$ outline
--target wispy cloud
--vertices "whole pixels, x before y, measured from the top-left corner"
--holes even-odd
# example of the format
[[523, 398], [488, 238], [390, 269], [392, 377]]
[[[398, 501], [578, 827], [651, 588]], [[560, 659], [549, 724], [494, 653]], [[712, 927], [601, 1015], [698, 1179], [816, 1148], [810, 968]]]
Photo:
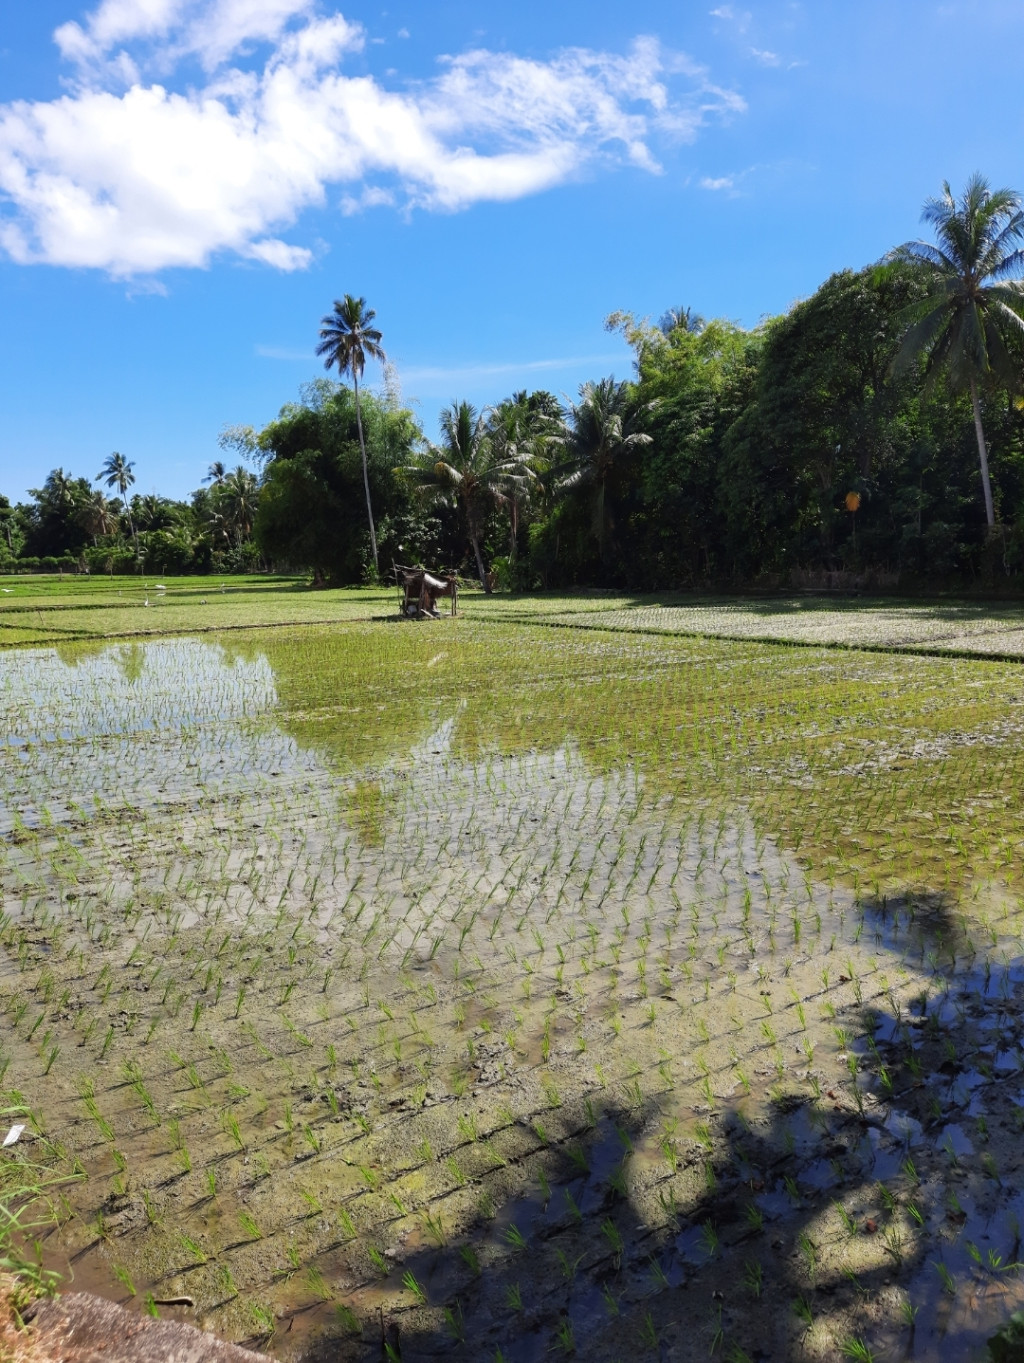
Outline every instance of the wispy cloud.
[[706, 191], [722, 193], [728, 198], [744, 197], [757, 190], [763, 192], [767, 185], [775, 192], [795, 179], [805, 180], [816, 173], [817, 167], [811, 163], [793, 159], [781, 159], [775, 161], [754, 163], [742, 169], [717, 176], [703, 176], [697, 182], [698, 186]]
[[779, 55], [773, 51], [757, 49], [756, 47], [750, 47], [750, 55], [761, 64], [766, 66], [775, 67], [781, 65], [781, 59]]
[[[51, 101], [18, 101], [0, 106], [0, 249], [17, 262], [100, 268], [120, 277], [177, 267], [203, 267], [223, 251], [285, 271], [306, 268], [313, 253], [278, 237], [309, 207], [324, 204], [329, 186], [342, 186], [345, 213], [392, 201], [396, 207], [456, 212], [480, 201], [514, 200], [565, 182], [600, 162], [629, 164], [657, 174], [665, 147], [694, 140], [705, 123], [743, 112], [742, 97], [715, 84], [704, 67], [650, 38], [637, 38], [624, 54], [572, 47], [541, 61], [479, 48], [443, 60], [435, 80], [391, 89], [369, 75], [345, 76], [342, 61], [368, 41], [364, 29], [339, 14], [317, 14], [314, 0], [103, 0], [85, 19], [60, 26], [54, 36], [71, 71], [66, 95]], [[205, 84], [188, 83], [197, 62], [207, 73]]]
[[725, 4], [709, 11], [711, 16], [734, 25], [740, 33], [744, 33], [749, 27], [753, 16], [750, 11], [737, 11], [732, 4]]
[[398, 372], [403, 383], [444, 382], [449, 383], [522, 374], [544, 372], [555, 373], [588, 365], [621, 363], [625, 357], [622, 353], [567, 357], [527, 361], [515, 361], [460, 365], [448, 367], [419, 366], [399, 367]]

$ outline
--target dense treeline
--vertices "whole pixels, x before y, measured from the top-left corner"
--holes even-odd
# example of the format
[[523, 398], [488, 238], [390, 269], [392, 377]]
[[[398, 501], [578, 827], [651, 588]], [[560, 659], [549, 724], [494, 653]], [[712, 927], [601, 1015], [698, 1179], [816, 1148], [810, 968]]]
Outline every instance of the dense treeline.
[[[811, 297], [751, 330], [673, 309], [655, 326], [623, 313], [608, 319], [634, 349], [635, 375], [584, 384], [575, 403], [562, 404], [549, 392], [517, 393], [481, 413], [458, 401], [441, 414], [439, 441], [430, 443], [391, 387], [379, 393], [318, 379], [261, 431], [234, 427], [222, 441], [247, 459], [231, 473], [219, 462], [188, 503], [127, 494], [132, 467], [113, 455], [101, 473], [118, 500], [57, 468], [27, 506], [0, 503], [0, 565], [233, 571], [262, 567], [308, 571], [316, 583], [353, 583], [375, 578], [373, 525], [379, 566], [420, 562], [521, 589], [586, 585], [652, 590], [682, 586], [846, 582], [918, 585], [1012, 578], [1024, 572], [1024, 350], [1019, 288], [989, 249], [1024, 235], [1019, 199], [974, 178], [961, 202], [946, 192], [928, 207], [942, 250], [917, 244], [894, 253], [883, 265], [835, 274]], [[361, 377], [360, 336], [376, 355], [380, 339], [364, 301], [347, 297], [326, 320], [324, 351], [342, 374]], [[970, 293], [961, 307], [954, 287], [959, 269]], [[997, 283], [985, 292], [986, 268]]]
[[211, 464], [207, 483], [184, 502], [152, 494], [126, 495], [134, 479], [132, 462], [113, 454], [96, 480], [107, 482], [106, 468], [115, 460], [123, 470], [123, 496], [112, 496], [58, 467], [50, 473], [42, 488], [31, 491], [32, 502], [14, 505], [0, 496], [0, 571], [49, 571], [129, 573], [134, 571], [195, 572], [249, 572], [264, 565], [251, 533], [261, 491], [259, 475], [242, 464], [229, 471], [221, 461]]

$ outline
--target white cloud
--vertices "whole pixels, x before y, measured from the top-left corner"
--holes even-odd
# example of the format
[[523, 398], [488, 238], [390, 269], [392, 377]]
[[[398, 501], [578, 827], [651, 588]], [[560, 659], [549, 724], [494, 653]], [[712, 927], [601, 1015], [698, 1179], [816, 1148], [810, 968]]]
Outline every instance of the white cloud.
[[715, 191], [732, 190], [735, 185], [735, 178], [730, 175], [719, 177], [702, 177], [699, 182], [701, 188], [711, 191]]
[[56, 30], [54, 37], [64, 57], [77, 62], [96, 60], [115, 45], [135, 39], [157, 37], [166, 34], [180, 17], [185, 5], [182, 0], [105, 0], [89, 17], [84, 28], [76, 22], [65, 23]]
[[781, 65], [781, 59], [777, 53], [769, 50], [762, 50], [752, 47], [750, 50], [750, 55], [763, 65], [775, 67]]
[[[293, 20], [311, 16], [315, 0], [103, 0], [82, 25], [73, 21], [60, 26], [53, 35], [64, 57], [78, 65], [80, 76], [102, 69], [109, 75], [140, 68], [134, 58], [118, 45], [143, 40], [163, 40], [162, 45], [145, 54], [144, 65], [168, 70], [184, 56], [197, 56], [208, 72], [254, 43], [276, 42]], [[354, 37], [361, 32], [358, 26], [347, 25]]]
[[340, 202], [340, 206], [344, 216], [352, 216], [362, 212], [368, 208], [391, 206], [395, 205], [395, 195], [390, 191], [379, 186], [367, 186], [358, 196], [344, 195]]
[[749, 27], [753, 16], [750, 11], [738, 11], [730, 4], [724, 4], [710, 11], [710, 15], [723, 21], [734, 24], [740, 33], [744, 33]]
[[[649, 38], [637, 39], [624, 55], [573, 47], [544, 61], [477, 49], [444, 60], [435, 80], [391, 90], [369, 75], [345, 75], [339, 66], [346, 54], [364, 45], [363, 30], [339, 14], [316, 15], [311, 0], [104, 0], [82, 23], [64, 24], [54, 37], [76, 73], [65, 95], [52, 101], [19, 101], [0, 106], [0, 246], [13, 260], [103, 269], [117, 276], [139, 276], [173, 266], [205, 266], [222, 251], [288, 271], [308, 266], [313, 253], [278, 236], [310, 206], [323, 204], [329, 186], [344, 188], [340, 208], [348, 213], [386, 204], [455, 212], [482, 200], [512, 200], [561, 183], [603, 160], [659, 171], [658, 148], [693, 139], [709, 119], [743, 112], [742, 98], [713, 84], [703, 68]], [[208, 72], [199, 87], [174, 79], [181, 63]]]
[[306, 268], [313, 260], [313, 253], [308, 249], [291, 245], [274, 238], [266, 238], [250, 244], [243, 253], [247, 257], [265, 263], [285, 272], [289, 272]]

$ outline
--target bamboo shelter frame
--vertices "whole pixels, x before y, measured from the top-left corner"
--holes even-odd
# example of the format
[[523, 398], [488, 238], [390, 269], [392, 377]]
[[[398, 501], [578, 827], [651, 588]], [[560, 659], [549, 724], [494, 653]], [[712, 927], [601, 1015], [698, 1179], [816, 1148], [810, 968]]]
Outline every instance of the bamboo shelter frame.
[[454, 572], [440, 576], [432, 574], [423, 568], [393, 564], [393, 572], [399, 592], [399, 613], [402, 619], [436, 619], [441, 617], [435, 605], [438, 599], [446, 597], [451, 601], [450, 615], [457, 616], [458, 590], [458, 580]]

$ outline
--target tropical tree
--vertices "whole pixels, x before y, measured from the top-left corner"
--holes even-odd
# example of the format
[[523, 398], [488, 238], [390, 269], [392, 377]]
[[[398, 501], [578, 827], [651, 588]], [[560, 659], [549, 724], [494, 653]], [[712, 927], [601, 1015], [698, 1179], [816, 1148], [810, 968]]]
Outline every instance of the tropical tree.
[[102, 491], [97, 489], [92, 491], [87, 499], [78, 509], [77, 515], [80, 522], [93, 538], [94, 546], [98, 541], [98, 537], [110, 534], [116, 525], [111, 504]]
[[667, 309], [658, 321], [658, 329], [666, 336], [670, 336], [672, 332], [678, 330], [693, 334], [699, 334], [707, 325], [706, 320], [702, 315], [695, 312], [688, 306], [680, 306]]
[[[265, 466], [252, 534], [265, 558], [280, 565], [310, 568], [316, 583], [354, 583], [365, 580], [367, 564], [364, 550], [366, 518], [362, 466], [353, 389], [323, 377], [302, 387], [302, 401], [285, 406], [276, 419], [257, 433], [258, 446]], [[413, 504], [409, 487], [394, 471], [395, 465], [407, 462], [422, 438], [412, 413], [372, 393], [362, 396], [362, 418], [373, 504], [378, 518], [378, 551], [383, 562], [408, 550], [420, 557], [434, 557], [427, 521], [436, 528], [436, 517], [425, 517]]]
[[61, 467], [50, 472], [42, 488], [29, 490], [36, 505], [25, 508], [24, 525], [27, 533], [23, 552], [33, 556], [61, 556], [78, 554], [88, 538], [79, 516], [80, 508], [87, 499], [91, 491], [87, 480], [70, 475]]
[[505, 504], [513, 493], [525, 490], [534, 475], [529, 463], [529, 452], [516, 446], [496, 442], [488, 426], [488, 413], [479, 413], [469, 402], [461, 401], [443, 410], [440, 417], [441, 445], [430, 445], [419, 459], [400, 470], [424, 498], [457, 503], [464, 514], [467, 532], [475, 557], [479, 579], [485, 591], [490, 592], [480, 545], [487, 513], [493, 506]]
[[173, 505], [169, 500], [155, 493], [148, 493], [132, 498], [133, 515], [137, 527], [144, 531], [150, 531], [164, 528], [175, 520]]
[[240, 546], [251, 534], [259, 496], [259, 479], [242, 465], [238, 466], [223, 479], [217, 503], [226, 523], [234, 533], [236, 545]]
[[637, 404], [629, 384], [609, 378], [596, 382], [587, 382], [580, 387], [580, 401], [569, 408], [569, 420], [560, 438], [563, 456], [556, 468], [558, 489], [564, 492], [581, 486], [591, 491], [592, 532], [597, 541], [601, 559], [605, 560], [610, 520], [607, 503], [607, 490], [612, 477], [633, 453], [652, 443], [652, 437], [636, 428], [641, 417], [655, 406], [654, 402]]
[[382, 333], [372, 325], [376, 312], [367, 308], [365, 298], [346, 294], [342, 300], [335, 300], [333, 312], [321, 318], [320, 341], [315, 354], [324, 357], [325, 368], [337, 367], [339, 375], [351, 374], [354, 388], [358, 434], [362, 459], [363, 479], [369, 525], [372, 555], [375, 573], [379, 571], [377, 543], [371, 498], [359, 389], [359, 380], [363, 373], [367, 357], [385, 363], [386, 357], [381, 345]]
[[924, 353], [927, 375], [944, 369], [954, 390], [970, 392], [988, 527], [993, 528], [995, 519], [980, 396], [982, 386], [1019, 387], [1021, 369], [1011, 356], [1010, 334], [1024, 330], [1024, 286], [1018, 277], [1024, 268], [1024, 253], [1019, 244], [1024, 236], [1024, 216], [1020, 194], [1008, 189], [991, 190], [986, 179], [976, 172], [957, 201], [946, 181], [941, 196], [927, 200], [921, 218], [934, 228], [938, 244], [918, 240], [906, 243], [892, 252], [892, 258], [913, 264], [927, 285], [925, 296], [908, 314], [909, 325], [896, 359], [897, 369]]
[[204, 483], [211, 484], [215, 489], [223, 486], [227, 477], [227, 470], [223, 461], [218, 460], [210, 463], [207, 475], [203, 480]]
[[14, 552], [14, 526], [16, 522], [16, 508], [12, 506], [7, 496], [0, 495], [0, 531], [6, 540], [8, 552], [12, 556]]
[[548, 446], [557, 438], [561, 430], [561, 411], [555, 399], [549, 394], [541, 392], [530, 395], [522, 389], [492, 408], [486, 413], [487, 431], [495, 464], [523, 470], [523, 483], [510, 482], [505, 491], [509, 516], [510, 542], [509, 561], [513, 562], [516, 557], [521, 512], [528, 503], [539, 478], [535, 476], [548, 468]]
[[134, 463], [125, 459], [121, 453], [114, 451], [105, 461], [95, 480], [105, 482], [107, 487], [117, 487], [128, 518], [129, 526], [135, 548], [136, 557], [138, 557], [138, 538], [127, 494], [127, 489], [135, 483], [135, 477], [133, 471]]

